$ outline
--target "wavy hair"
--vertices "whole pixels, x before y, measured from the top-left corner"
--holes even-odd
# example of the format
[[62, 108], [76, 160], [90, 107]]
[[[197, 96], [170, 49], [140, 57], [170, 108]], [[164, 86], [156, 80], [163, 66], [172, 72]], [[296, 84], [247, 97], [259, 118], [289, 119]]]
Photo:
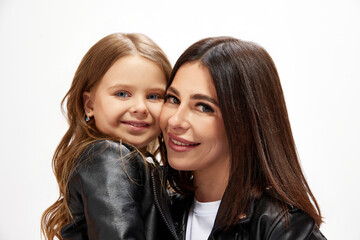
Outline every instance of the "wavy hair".
[[[171, 65], [167, 57], [161, 49], [149, 38], [143, 34], [135, 33], [128, 34], [120, 33], [115, 33], [107, 36], [100, 40], [88, 50], [77, 69], [70, 88], [61, 102], [62, 110], [64, 113], [63, 106], [66, 100], [67, 118], [69, 127], [55, 151], [52, 161], [52, 166], [59, 188], [59, 197], [56, 202], [46, 209], [41, 218], [41, 230], [46, 239], [62, 239], [60, 235], [60, 231], [62, 227], [71, 221], [72, 217], [67, 201], [68, 197], [67, 185], [70, 177], [76, 168], [76, 161], [85, 148], [93, 142], [99, 139], [109, 138], [97, 130], [95, 126], [94, 117], [88, 123], [85, 120], [83, 93], [92, 89], [102, 78], [111, 66], [119, 59], [125, 56], [134, 55], [139, 55], [153, 62], [159, 66], [168, 81], [171, 70]], [[154, 154], [156, 147], [153, 143], [153, 148], [148, 150]]]

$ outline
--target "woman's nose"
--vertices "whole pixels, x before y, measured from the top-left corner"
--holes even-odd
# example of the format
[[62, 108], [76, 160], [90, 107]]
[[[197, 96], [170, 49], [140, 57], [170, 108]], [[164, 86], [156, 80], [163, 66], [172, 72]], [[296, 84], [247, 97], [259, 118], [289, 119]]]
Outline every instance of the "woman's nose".
[[188, 120], [190, 112], [185, 108], [180, 106], [181, 107], [178, 107], [176, 111], [168, 120], [169, 127], [170, 127], [173, 129], [183, 129], [185, 130], [189, 128], [190, 126], [190, 124]]

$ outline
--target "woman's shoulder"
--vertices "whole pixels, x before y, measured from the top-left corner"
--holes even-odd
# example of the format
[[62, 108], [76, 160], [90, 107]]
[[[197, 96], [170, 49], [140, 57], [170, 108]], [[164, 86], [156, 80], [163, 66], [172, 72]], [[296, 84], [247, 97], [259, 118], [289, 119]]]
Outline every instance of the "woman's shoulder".
[[274, 220], [286, 215], [287, 214], [301, 213], [303, 215], [307, 217], [313, 222], [312, 218], [307, 214], [300, 209], [296, 207], [289, 203], [282, 201], [276, 192], [275, 192], [270, 189], [266, 189], [263, 193], [260, 198], [254, 201], [253, 212], [253, 217], [261, 216], [265, 216], [270, 219]]
[[304, 211], [288, 203], [281, 201], [271, 190], [266, 190], [259, 199], [254, 202], [253, 210], [251, 220], [252, 231], [259, 231], [258, 227], [261, 226], [261, 229], [265, 230], [264, 233], [271, 239], [326, 239], [321, 233], [315, 223], [314, 219]]
[[260, 198], [254, 201], [254, 205], [253, 210], [254, 210], [253, 215], [255, 217], [258, 215], [264, 215], [268, 217], [270, 219], [275, 219], [280, 216], [278, 215], [284, 215], [288, 213], [293, 213], [301, 210], [290, 204], [282, 201], [273, 190], [272, 192], [271, 189], [266, 189], [263, 193]]

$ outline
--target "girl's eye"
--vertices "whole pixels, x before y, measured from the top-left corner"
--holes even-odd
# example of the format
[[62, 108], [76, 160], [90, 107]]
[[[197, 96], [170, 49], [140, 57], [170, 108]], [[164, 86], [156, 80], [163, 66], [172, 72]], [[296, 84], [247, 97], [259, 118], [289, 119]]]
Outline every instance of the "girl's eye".
[[196, 109], [201, 112], [208, 113], [212, 113], [214, 112], [213, 108], [212, 108], [206, 104], [201, 103], [197, 103], [199, 104], [196, 104]]
[[128, 92], [124, 91], [120, 91], [116, 93], [117, 96], [123, 98], [129, 97], [130, 94]]
[[159, 94], [152, 94], [148, 95], [147, 99], [154, 100], [158, 100], [163, 98], [163, 96]]
[[174, 104], [180, 104], [180, 103], [179, 99], [172, 95], [168, 94], [166, 94], [165, 97], [165, 102], [171, 103]]

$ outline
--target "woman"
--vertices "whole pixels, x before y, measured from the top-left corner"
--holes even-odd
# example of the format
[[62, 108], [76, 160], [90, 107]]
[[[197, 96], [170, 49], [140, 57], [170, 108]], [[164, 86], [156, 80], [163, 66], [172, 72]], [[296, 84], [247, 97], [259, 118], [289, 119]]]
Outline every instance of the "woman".
[[160, 116], [160, 126], [163, 132], [170, 172], [169, 178], [171, 186], [183, 196], [175, 198], [172, 207], [172, 213], [179, 239], [324, 239], [318, 228], [322, 221], [319, 206], [308, 185], [300, 166], [291, 130], [282, 90], [276, 67], [268, 53], [259, 45], [229, 37], [206, 38], [189, 47], [178, 60], [173, 69], [165, 98], [166, 100]]

